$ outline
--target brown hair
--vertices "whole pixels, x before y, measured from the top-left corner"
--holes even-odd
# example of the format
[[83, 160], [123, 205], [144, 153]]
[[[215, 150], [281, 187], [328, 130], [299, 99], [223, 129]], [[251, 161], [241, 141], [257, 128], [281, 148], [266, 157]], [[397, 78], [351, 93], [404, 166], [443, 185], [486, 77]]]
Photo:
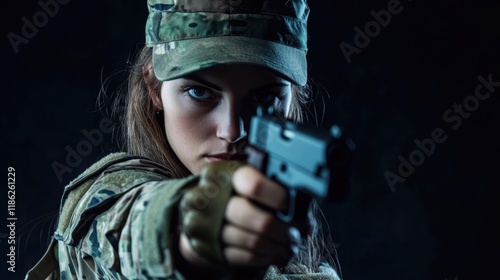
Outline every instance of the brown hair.
[[180, 178], [189, 175], [189, 172], [179, 160], [167, 141], [164, 130], [158, 120], [157, 113], [157, 107], [148, 93], [148, 89], [152, 88], [159, 96], [160, 92], [161, 82], [154, 75], [148, 76], [143, 75], [152, 67], [152, 50], [148, 47], [144, 47], [137, 55], [136, 62], [132, 67], [128, 83], [128, 92], [125, 101], [126, 110], [125, 114], [124, 135], [127, 152], [134, 155], [146, 157], [164, 165], [171, 174], [173, 178]]
[[[152, 68], [152, 49], [148, 47], [143, 47], [136, 57], [135, 62], [132, 66], [128, 82], [128, 91], [125, 97], [125, 118], [123, 122], [123, 137], [126, 143], [126, 149], [129, 154], [146, 157], [165, 166], [174, 178], [187, 177], [190, 173], [178, 158], [167, 141], [162, 123], [157, 116], [157, 107], [148, 92], [150, 88], [159, 95], [161, 83], [154, 75], [144, 75]], [[325, 262], [337, 267], [331, 255], [333, 249], [333, 244], [329, 238], [329, 231], [323, 234], [321, 225], [317, 218], [322, 214], [317, 202], [312, 202], [310, 211], [315, 223], [313, 233], [305, 238], [299, 253], [291, 264], [297, 268], [306, 275], [317, 271], [321, 262]], [[292, 84], [292, 98], [288, 112], [287, 118], [300, 123], [306, 119], [305, 106], [310, 100], [310, 86], [300, 86]]]

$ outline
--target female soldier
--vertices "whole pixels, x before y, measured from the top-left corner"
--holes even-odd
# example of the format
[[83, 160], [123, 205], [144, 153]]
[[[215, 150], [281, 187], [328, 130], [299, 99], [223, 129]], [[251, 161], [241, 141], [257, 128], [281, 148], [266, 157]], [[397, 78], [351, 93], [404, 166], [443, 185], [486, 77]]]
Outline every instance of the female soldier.
[[27, 279], [153, 279], [246, 278], [285, 279], [287, 274], [313, 279], [337, 279], [336, 273], [315, 247], [321, 246], [312, 235], [304, 239], [309, 243], [302, 245], [299, 230], [279, 220], [274, 213], [285, 210], [288, 202], [286, 190], [255, 169], [241, 162], [244, 158], [237, 146], [246, 136], [247, 120], [259, 105], [272, 104], [278, 112], [290, 119], [302, 121], [301, 102], [304, 98], [307, 78], [306, 51], [306, 22], [309, 12], [305, 0], [148, 0], [149, 15], [146, 25], [146, 46], [141, 52], [129, 78], [125, 130], [127, 153], [112, 154], [97, 162], [67, 186], [63, 195], [59, 220], [51, 245], [44, 257], [27, 275]]

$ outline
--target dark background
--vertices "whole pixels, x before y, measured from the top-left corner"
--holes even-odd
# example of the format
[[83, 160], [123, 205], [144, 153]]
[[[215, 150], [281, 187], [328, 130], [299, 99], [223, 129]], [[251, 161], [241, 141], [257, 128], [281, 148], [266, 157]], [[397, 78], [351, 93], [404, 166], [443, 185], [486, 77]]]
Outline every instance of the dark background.
[[[355, 26], [363, 29], [373, 18], [369, 11], [387, 9], [388, 1], [345, 1], [311, 1], [309, 64], [315, 91], [324, 97], [324, 126], [339, 122], [357, 145], [353, 167], [353, 184], [350, 198], [344, 204], [324, 206], [345, 279], [500, 279], [500, 255], [498, 219], [499, 115], [498, 107], [500, 87], [465, 118], [456, 130], [442, 117], [445, 112], [475, 93], [479, 75], [500, 82], [499, 61], [500, 8], [496, 1], [401, 1], [402, 12], [392, 15], [390, 23], [381, 29], [359, 53], [351, 56], [351, 63], [347, 62], [339, 46], [342, 41], [354, 46]], [[21, 35], [25, 16], [31, 23], [35, 13], [42, 10], [36, 1], [9, 1], [1, 6], [1, 96], [2, 100], [1, 167], [6, 178], [9, 165], [16, 169], [16, 226], [17, 248], [16, 273], [7, 272], [6, 226], [0, 228], [0, 279], [22, 279], [25, 273], [43, 254], [48, 243], [63, 187], [94, 161], [113, 150], [115, 139], [111, 133], [104, 133], [103, 141], [93, 146], [90, 154], [59, 180], [51, 166], [55, 162], [66, 164], [67, 148], [75, 149], [86, 138], [82, 131], [99, 129], [99, 122], [109, 116], [96, 107], [97, 96], [103, 86], [110, 96], [124, 80], [127, 63], [144, 41], [144, 25], [147, 12], [145, 1], [72, 1], [59, 7], [59, 11], [15, 52], [7, 36], [10, 32]], [[447, 137], [404, 182], [397, 182], [392, 192], [384, 176], [385, 171], [398, 174], [399, 155], [406, 160], [417, 147], [414, 141], [428, 139], [435, 128], [442, 128]], [[6, 225], [6, 184], [1, 195], [2, 220]]]

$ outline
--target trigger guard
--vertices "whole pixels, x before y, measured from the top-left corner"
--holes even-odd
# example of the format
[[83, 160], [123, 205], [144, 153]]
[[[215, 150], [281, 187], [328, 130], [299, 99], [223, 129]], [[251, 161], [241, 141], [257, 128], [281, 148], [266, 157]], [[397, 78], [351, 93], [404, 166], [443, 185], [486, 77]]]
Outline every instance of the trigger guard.
[[284, 213], [280, 211], [276, 211], [276, 216], [283, 222], [288, 224], [292, 222], [295, 215], [295, 207], [297, 195], [297, 191], [295, 190], [289, 190], [289, 202], [288, 213]]

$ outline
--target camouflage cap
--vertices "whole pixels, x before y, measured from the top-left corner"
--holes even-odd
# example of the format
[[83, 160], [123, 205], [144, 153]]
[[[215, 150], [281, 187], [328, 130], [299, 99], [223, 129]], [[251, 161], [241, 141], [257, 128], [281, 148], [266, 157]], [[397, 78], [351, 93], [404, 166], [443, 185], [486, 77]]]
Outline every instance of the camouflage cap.
[[307, 46], [307, 21], [309, 9], [305, 0], [148, 0], [149, 14], [146, 25], [146, 45], [153, 47], [153, 63], [156, 76], [162, 81], [174, 79], [198, 70], [205, 69], [219, 64], [234, 63], [247, 63], [270, 68], [296, 84], [305, 85], [307, 81], [307, 62], [306, 58]]

